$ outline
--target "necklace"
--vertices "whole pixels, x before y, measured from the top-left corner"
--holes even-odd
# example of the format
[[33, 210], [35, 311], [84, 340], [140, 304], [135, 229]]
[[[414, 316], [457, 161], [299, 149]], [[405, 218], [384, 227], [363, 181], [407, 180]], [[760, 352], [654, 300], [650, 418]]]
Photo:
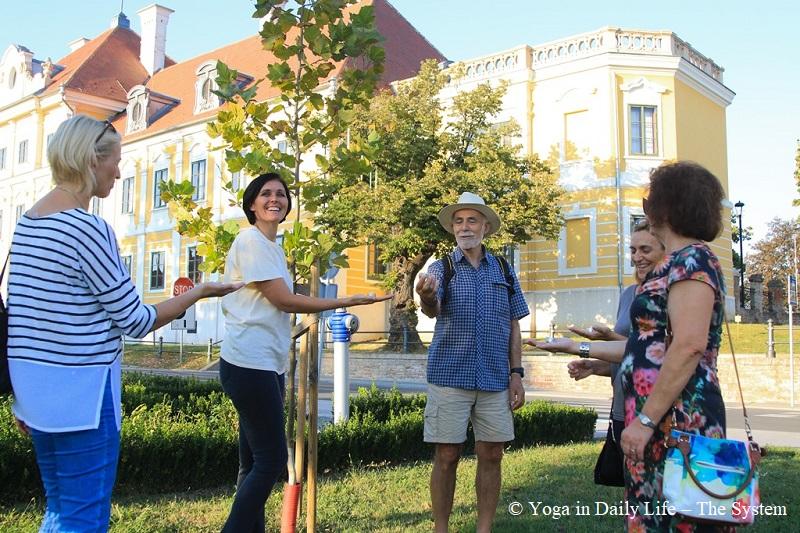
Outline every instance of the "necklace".
[[83, 204], [75, 192], [71, 190], [64, 187], [58, 186], [54, 188], [65, 192], [66, 192], [72, 196], [76, 201], [78, 203], [78, 207], [83, 207]]

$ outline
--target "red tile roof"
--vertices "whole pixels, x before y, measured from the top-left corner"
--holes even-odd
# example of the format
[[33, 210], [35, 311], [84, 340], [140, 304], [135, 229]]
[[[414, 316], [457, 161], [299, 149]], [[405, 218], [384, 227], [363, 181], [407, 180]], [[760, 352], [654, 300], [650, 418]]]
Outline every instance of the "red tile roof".
[[[258, 79], [266, 73], [268, 65], [276, 61], [273, 54], [263, 49], [260, 36], [256, 35], [165, 68], [155, 73], [144, 85], [151, 90], [177, 99], [181, 102], [149, 125], [145, 130], [125, 136], [125, 142], [149, 136], [168, 129], [214, 116], [218, 110], [209, 111], [194, 115], [196, 71], [201, 64], [211, 60], [221, 60], [230, 67]], [[382, 84], [411, 77], [417, 72], [421, 61], [430, 58], [442, 61], [446, 58], [432, 45], [392, 6], [385, 0], [365, 0], [362, 4], [372, 4], [375, 8], [376, 27], [385, 39], [384, 46], [386, 53], [385, 69], [382, 78]], [[277, 95], [278, 91], [267, 82], [263, 82], [259, 87], [257, 98], [265, 100]], [[122, 115], [115, 123], [116, 130], [125, 132], [127, 116]], [[329, 77], [337, 76], [342, 69], [350, 67], [350, 63], [344, 62], [330, 73]]]
[[43, 94], [51, 94], [62, 87], [92, 95], [109, 98], [123, 102], [127, 100], [127, 91], [132, 87], [145, 81], [149, 76], [139, 60], [140, 37], [130, 29], [117, 26], [104, 32], [55, 63], [64, 68], [53, 76], [51, 83], [44, 89]]

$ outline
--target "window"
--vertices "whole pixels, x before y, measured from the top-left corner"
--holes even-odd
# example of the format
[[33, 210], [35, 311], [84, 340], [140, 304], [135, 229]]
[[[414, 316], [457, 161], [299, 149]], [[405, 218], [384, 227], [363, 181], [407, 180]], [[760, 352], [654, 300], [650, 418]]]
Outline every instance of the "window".
[[96, 197], [92, 197], [91, 209], [91, 213], [96, 216], [100, 216], [100, 198]]
[[238, 172], [233, 172], [231, 175], [231, 187], [234, 192], [238, 191], [240, 189], [241, 185], [241, 171], [236, 171]]
[[632, 233], [634, 232], [637, 225], [644, 220], [646, 220], [646, 216], [642, 214], [635, 214], [630, 216], [630, 232]]
[[162, 169], [154, 171], [154, 191], [153, 208], [161, 208], [165, 206], [165, 202], [161, 199], [161, 182], [168, 180], [168, 169]]
[[20, 204], [16, 206], [15, 217], [15, 224], [22, 217], [25, 211], [25, 207], [24, 204]]
[[122, 183], [122, 214], [129, 214], [133, 212], [133, 203], [132, 199], [134, 184], [134, 176], [129, 176], [124, 179]]
[[288, 146], [287, 141], [283, 140], [278, 142], [277, 146], [280, 153], [287, 153], [288, 149]]
[[191, 162], [191, 182], [194, 187], [194, 190], [192, 198], [194, 200], [204, 200], [206, 196], [206, 159]]
[[22, 164], [27, 162], [28, 158], [28, 140], [24, 140], [19, 142], [18, 149], [18, 163]]
[[196, 246], [192, 246], [187, 248], [187, 277], [195, 283], [201, 283], [203, 275], [199, 268], [202, 263], [203, 258], [197, 254]]
[[133, 267], [132, 258], [133, 260], [132, 255], [127, 255], [121, 257], [123, 264], [125, 267], [129, 275], [132, 275], [132, 265]]
[[658, 155], [656, 132], [656, 106], [646, 106], [634, 105], [629, 107], [630, 131], [630, 155]]
[[568, 269], [585, 268], [590, 266], [591, 247], [589, 238], [590, 230], [590, 218], [575, 218], [566, 221], [566, 266]]
[[387, 263], [380, 261], [380, 255], [382, 251], [378, 245], [374, 244], [369, 244], [367, 250], [367, 277], [370, 279], [376, 279], [386, 274], [389, 270], [389, 266]]
[[6, 148], [4, 148], [6, 147], [0, 148], [0, 170], [1, 170], [5, 169], [6, 163]]
[[593, 274], [597, 272], [597, 235], [596, 228], [597, 214], [594, 208], [588, 209], [579, 209], [565, 214], [565, 223], [561, 230], [558, 245], [558, 276], [572, 276], [578, 274]]
[[164, 257], [165, 253], [163, 252], [151, 252], [150, 277], [150, 291], [159, 290], [163, 290], [165, 285], [165, 278]]

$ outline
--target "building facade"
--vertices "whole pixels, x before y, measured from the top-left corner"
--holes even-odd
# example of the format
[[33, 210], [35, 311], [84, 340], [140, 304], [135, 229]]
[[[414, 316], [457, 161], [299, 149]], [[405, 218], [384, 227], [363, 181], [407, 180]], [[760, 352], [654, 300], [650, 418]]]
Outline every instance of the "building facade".
[[[240, 72], [240, 83], [247, 84], [263, 76], [275, 58], [264, 50], [255, 25], [251, 37], [178, 63], [169, 57], [166, 43], [171, 9], [155, 3], [139, 11], [142, 35], [134, 33], [125, 14], [113, 18], [109, 29], [93, 39], [80, 38], [70, 43], [71, 53], [54, 63], [35, 59], [31, 50], [11, 44], [0, 61], [0, 153], [0, 246], [7, 251], [16, 220], [39, 198], [52, 188], [46, 153], [47, 138], [63, 120], [77, 113], [110, 120], [123, 137], [121, 175], [109, 198], [95, 199], [89, 209], [111, 223], [119, 240], [121, 254], [145, 303], [156, 303], [170, 296], [175, 279], [186, 276], [197, 282], [205, 281], [196, 242], [180, 236], [160, 195], [159, 185], [162, 180], [192, 180], [197, 203], [213, 210], [217, 222], [235, 220], [243, 226], [248, 225], [241, 208], [229, 206], [231, 198], [222, 185], [230, 181], [236, 189], [245, 187], [251, 177], [227, 171], [221, 140], [208, 137], [207, 125], [220, 112], [220, 100], [214, 95], [217, 60]], [[385, 0], [364, 0], [374, 7], [375, 23], [384, 40], [386, 59], [381, 85], [415, 75], [423, 59], [445, 60], [444, 56], [421, 35]], [[196, 305], [197, 332], [183, 335], [185, 342], [202, 343], [220, 340], [224, 334], [219, 301], [203, 301]], [[367, 247], [350, 252], [352, 267], [337, 276], [338, 294], [378, 291], [377, 282], [359, 267], [366, 263]], [[364, 329], [385, 330], [386, 314], [371, 312], [361, 318]], [[317, 90], [323, 93], [334, 89], [337, 75], [350, 64], [342, 61]], [[260, 84], [256, 97], [266, 101], [278, 95], [267, 83]], [[180, 334], [166, 326], [153, 333], [168, 342], [177, 340]], [[286, 141], [275, 140], [275, 148], [286, 151]]]
[[[478, 84], [508, 82], [508, 89], [498, 123], [513, 120], [521, 127], [520, 152], [546, 159], [568, 193], [562, 208], [566, 220], [557, 242], [536, 238], [518, 249], [514, 263], [531, 310], [530, 324], [523, 324], [523, 329], [547, 331], [552, 323], [561, 330], [570, 324], [613, 323], [620, 290], [634, 282], [629, 250], [630, 232], [636, 221], [644, 217], [642, 206], [651, 169], [668, 160], [693, 160], [711, 169], [728, 191], [726, 129], [726, 109], [735, 94], [723, 84], [723, 69], [671, 32], [605, 28], [540, 45], [524, 46], [462, 62], [458, 67], [465, 75], [453, 79], [441, 94], [446, 101], [458, 92], [475, 88]], [[723, 265], [727, 287], [733, 288], [730, 225], [731, 204], [727, 199], [724, 206], [725, 231], [711, 245]], [[734, 296], [729, 289], [728, 306], [732, 309]]]
[[[546, 330], [550, 326], [613, 321], [619, 291], [633, 281], [628, 245], [632, 225], [643, 216], [641, 206], [650, 170], [665, 160], [692, 159], [706, 166], [720, 178], [727, 192], [726, 109], [735, 94], [723, 84], [723, 69], [671, 32], [606, 28], [540, 45], [519, 47], [459, 63], [460, 76], [454, 77], [440, 94], [445, 105], [456, 94], [484, 83], [509, 83], [498, 123], [514, 120], [521, 128], [520, 152], [547, 160], [569, 194], [562, 207], [566, 222], [557, 242], [536, 238], [518, 249], [513, 260], [531, 310], [531, 321], [522, 330]], [[7, 251], [17, 218], [52, 187], [46, 156], [48, 138], [62, 121], [77, 112], [113, 121], [123, 138], [121, 177], [108, 199], [94, 200], [91, 209], [114, 226], [125, 263], [145, 302], [154, 303], [168, 297], [178, 276], [203, 281], [197, 244], [174, 231], [174, 223], [159, 195], [160, 180], [192, 180], [198, 202], [212, 209], [217, 221], [235, 220], [246, 226], [241, 209], [231, 206], [223, 184], [230, 181], [236, 189], [247, 185], [248, 176], [229, 173], [219, 141], [209, 138], [205, 127], [219, 111], [219, 101], [213, 93], [217, 59], [240, 72], [242, 84], [260, 77], [274, 58], [264, 51], [255, 27], [254, 36], [179, 63], [169, 58], [165, 44], [171, 9], [153, 4], [139, 12], [142, 35], [134, 33], [125, 15], [114, 17], [110, 28], [93, 39], [73, 40], [70, 53], [58, 61], [36, 59], [31, 51], [20, 45], [9, 45], [0, 60], [0, 249]], [[446, 59], [385, 0], [374, 0], [376, 24], [385, 38], [386, 66], [383, 84], [414, 76], [422, 59]], [[373, 249], [367, 246], [348, 251], [351, 266], [336, 276], [339, 295], [377, 290], [376, 276], [383, 269]], [[197, 305], [198, 332], [184, 337], [187, 342], [204, 343], [224, 336], [219, 302], [204, 302]], [[712, 245], [723, 265], [728, 286], [733, 287], [728, 223], [723, 233]], [[387, 312], [358, 311], [365, 331], [387, 330]], [[179, 336], [167, 326], [155, 334], [170, 342]], [[318, 89], [330, 92], [340, 65]], [[257, 96], [265, 100], [277, 96], [264, 83]], [[420, 330], [432, 330], [432, 324], [421, 316]], [[277, 139], [275, 148], [285, 150], [286, 144]]]

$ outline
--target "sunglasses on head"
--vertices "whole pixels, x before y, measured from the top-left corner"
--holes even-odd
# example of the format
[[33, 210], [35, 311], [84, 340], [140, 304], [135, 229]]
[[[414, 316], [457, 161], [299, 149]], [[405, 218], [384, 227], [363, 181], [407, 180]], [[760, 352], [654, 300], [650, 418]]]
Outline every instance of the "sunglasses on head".
[[109, 129], [116, 134], [116, 130], [111, 122], [107, 120], [105, 120], [103, 129], [99, 135], [97, 137], [95, 141], [95, 144], [101, 140], [101, 139]]

